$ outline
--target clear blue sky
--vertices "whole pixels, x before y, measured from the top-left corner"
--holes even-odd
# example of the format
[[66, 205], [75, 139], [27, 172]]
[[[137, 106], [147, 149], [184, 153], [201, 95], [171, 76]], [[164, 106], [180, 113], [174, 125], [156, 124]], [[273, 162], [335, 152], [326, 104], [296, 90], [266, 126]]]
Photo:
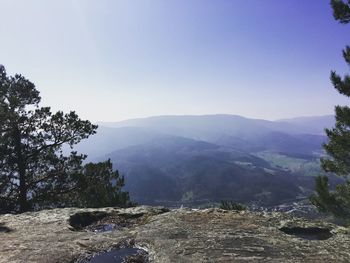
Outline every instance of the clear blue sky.
[[332, 88], [329, 79], [330, 70], [335, 69], [343, 74], [348, 69], [341, 56], [341, 50], [346, 44], [350, 44], [350, 25], [344, 26], [334, 21], [328, 0], [126, 0], [62, 0], [58, 1], [36, 0], [0, 0], [0, 63], [5, 65], [9, 74], [21, 73], [35, 83], [43, 98], [43, 105], [50, 105], [55, 110], [76, 110], [81, 117], [96, 121], [115, 121], [128, 118], [170, 114], [201, 114], [226, 113], [258, 118], [273, 119], [298, 116], [332, 114], [335, 104], [345, 104], [349, 102]]

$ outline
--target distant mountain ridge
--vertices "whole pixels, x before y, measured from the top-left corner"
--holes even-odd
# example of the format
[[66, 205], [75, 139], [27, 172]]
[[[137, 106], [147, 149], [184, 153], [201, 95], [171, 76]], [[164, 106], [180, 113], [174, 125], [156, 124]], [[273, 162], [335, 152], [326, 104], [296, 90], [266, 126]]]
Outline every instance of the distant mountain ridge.
[[172, 136], [182, 137], [200, 141], [204, 141], [244, 151], [251, 152], [266, 150], [270, 150], [305, 154], [309, 154], [322, 151], [321, 145], [327, 140], [323, 131], [326, 127], [331, 128], [334, 122], [334, 117], [330, 116], [306, 117], [273, 121], [257, 119], [251, 119], [236, 115], [202, 115], [196, 116], [186, 115], [184, 116], [158, 116], [146, 118], [134, 119], [119, 122], [109, 123], [99, 123], [101, 127], [106, 126], [116, 128], [136, 128], [144, 129], [150, 132]]
[[[141, 127], [155, 130], [167, 133], [175, 133], [195, 128], [196, 131], [200, 129], [204, 130], [211, 126], [213, 126], [222, 131], [227, 132], [243, 133], [250, 129], [255, 129], [284, 132], [291, 134], [301, 134], [303, 133], [319, 135], [324, 131], [324, 128], [330, 128], [334, 126], [335, 120], [333, 115], [302, 117], [272, 121], [260, 119], [247, 118], [239, 115], [219, 114], [213, 115], [169, 115], [132, 119], [116, 122], [97, 122], [101, 126], [117, 128], [124, 127]], [[170, 128], [174, 129], [174, 132], [170, 132]]]
[[325, 128], [332, 128], [335, 124], [335, 116], [333, 115], [326, 115], [322, 116], [300, 117], [294, 118], [277, 120], [280, 122], [286, 122], [302, 128], [305, 132], [305, 133], [318, 134], [325, 134], [324, 131]]
[[334, 123], [334, 117], [330, 116], [306, 117], [273, 121], [247, 118], [235, 115], [203, 115], [201, 116], [159, 116], [108, 123], [100, 121], [97, 133], [81, 143], [74, 149], [89, 156], [88, 161], [98, 161], [110, 158], [115, 166], [126, 177], [126, 188], [134, 199], [141, 204], [163, 204], [167, 205], [177, 203], [197, 204], [215, 202], [225, 199], [231, 199], [242, 202], [250, 202], [262, 205], [274, 205], [308, 196], [313, 189], [314, 180], [312, 176], [320, 173], [318, 158], [324, 154], [322, 144], [328, 140], [322, 131], [326, 127], [331, 128]]

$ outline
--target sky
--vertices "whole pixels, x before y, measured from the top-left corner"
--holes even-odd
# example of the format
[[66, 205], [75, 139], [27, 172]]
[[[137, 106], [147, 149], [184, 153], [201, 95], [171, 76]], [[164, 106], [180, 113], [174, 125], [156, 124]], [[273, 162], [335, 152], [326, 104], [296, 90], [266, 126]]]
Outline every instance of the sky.
[[43, 106], [51, 106], [53, 111], [62, 110], [66, 112], [74, 109], [81, 118], [97, 121], [117, 121], [132, 118], [162, 115], [236, 114], [248, 117], [274, 120], [293, 117], [332, 114], [336, 104], [347, 105], [349, 100], [337, 93], [329, 81], [330, 71], [335, 70], [342, 74], [349, 70], [342, 57], [341, 51], [350, 41], [350, 25], [341, 25], [333, 18], [329, 0], [123, 0], [62, 0], [58, 1], [36, 0], [0, 0], [0, 64], [4, 65], [9, 75], [20, 73], [33, 82], [41, 93]]

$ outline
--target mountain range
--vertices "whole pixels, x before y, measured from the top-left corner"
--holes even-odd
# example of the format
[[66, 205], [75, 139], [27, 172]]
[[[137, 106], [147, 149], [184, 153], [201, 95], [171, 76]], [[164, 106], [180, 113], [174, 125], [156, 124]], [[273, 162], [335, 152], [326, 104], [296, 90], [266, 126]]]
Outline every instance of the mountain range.
[[224, 200], [230, 200], [263, 206], [270, 206], [305, 198], [311, 193], [314, 186], [314, 176], [320, 174], [319, 159], [324, 153], [321, 145], [327, 141], [323, 129], [334, 126], [334, 116], [306, 117], [273, 121], [246, 118], [235, 115], [204, 115], [202, 116], [161, 116], [128, 120], [119, 122], [100, 122], [97, 134], [80, 143], [75, 149], [89, 156], [88, 161], [99, 161], [111, 158], [114, 165], [126, 178], [126, 188], [134, 200], [142, 204], [189, 205], [203, 205]]

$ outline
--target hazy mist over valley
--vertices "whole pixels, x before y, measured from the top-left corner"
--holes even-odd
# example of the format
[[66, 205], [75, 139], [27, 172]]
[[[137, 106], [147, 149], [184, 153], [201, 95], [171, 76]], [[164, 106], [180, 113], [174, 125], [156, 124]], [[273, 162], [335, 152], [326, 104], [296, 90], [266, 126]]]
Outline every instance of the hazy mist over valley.
[[320, 167], [319, 158], [324, 155], [322, 144], [328, 142], [323, 129], [334, 126], [335, 119], [332, 115], [313, 117], [305, 117], [272, 121], [257, 119], [251, 119], [235, 115], [215, 115], [185, 116], [159, 116], [114, 122], [99, 122], [98, 132], [88, 140], [80, 143], [73, 149], [88, 154], [88, 161], [98, 161], [109, 158], [126, 178], [126, 188], [138, 203], [145, 204], [160, 204], [174, 206], [182, 205], [193, 206], [208, 205], [225, 200], [233, 200], [247, 204], [259, 206], [273, 206], [308, 198], [314, 187], [314, 177], [322, 173]]

